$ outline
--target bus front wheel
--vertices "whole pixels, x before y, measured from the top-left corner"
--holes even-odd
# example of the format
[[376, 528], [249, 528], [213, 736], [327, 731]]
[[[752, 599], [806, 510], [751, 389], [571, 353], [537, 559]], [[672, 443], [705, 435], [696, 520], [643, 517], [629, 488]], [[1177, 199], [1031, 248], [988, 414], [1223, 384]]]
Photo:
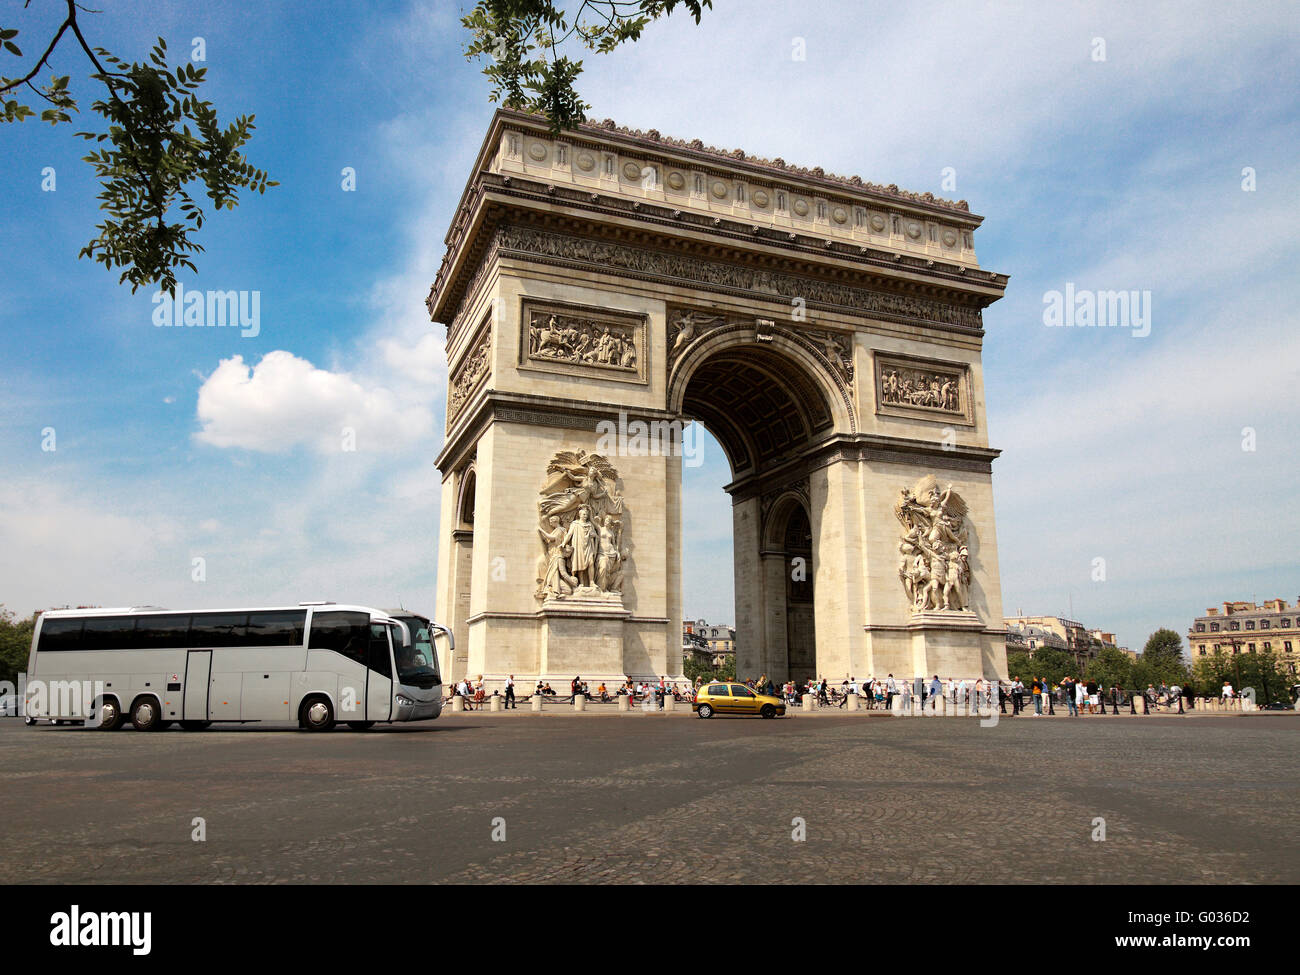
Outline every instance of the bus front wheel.
[[300, 722], [302, 727], [311, 732], [321, 732], [330, 730], [334, 725], [334, 715], [332, 706], [328, 699], [323, 697], [315, 697], [304, 701], [300, 714]]
[[349, 721], [347, 723], [349, 728], [354, 731], [366, 731], [374, 725], [375, 721]]

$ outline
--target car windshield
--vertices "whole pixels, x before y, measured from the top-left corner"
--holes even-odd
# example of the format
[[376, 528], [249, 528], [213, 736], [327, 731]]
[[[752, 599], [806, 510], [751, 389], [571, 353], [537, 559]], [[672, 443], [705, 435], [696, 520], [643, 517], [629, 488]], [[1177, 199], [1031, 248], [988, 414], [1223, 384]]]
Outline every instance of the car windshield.
[[399, 683], [412, 686], [427, 688], [440, 683], [437, 655], [433, 645], [428, 620], [417, 616], [394, 616], [404, 624], [410, 633], [411, 643], [406, 643], [400, 627], [393, 627], [393, 642]]

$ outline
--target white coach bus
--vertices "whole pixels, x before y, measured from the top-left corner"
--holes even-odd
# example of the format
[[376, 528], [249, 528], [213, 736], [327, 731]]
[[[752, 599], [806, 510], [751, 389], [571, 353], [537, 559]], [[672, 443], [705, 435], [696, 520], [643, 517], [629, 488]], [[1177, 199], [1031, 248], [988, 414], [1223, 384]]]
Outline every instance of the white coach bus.
[[454, 640], [449, 629], [411, 612], [328, 603], [303, 603], [296, 607], [186, 611], [145, 608], [48, 611], [36, 623], [28, 666], [25, 700], [27, 720], [82, 721], [112, 731], [129, 719], [137, 730], [163, 730], [176, 721], [185, 730], [200, 730], [215, 722], [294, 722], [309, 731], [326, 731], [342, 720], [355, 730], [365, 730], [375, 723], [438, 718], [443, 700], [435, 634], [444, 635], [450, 648]]

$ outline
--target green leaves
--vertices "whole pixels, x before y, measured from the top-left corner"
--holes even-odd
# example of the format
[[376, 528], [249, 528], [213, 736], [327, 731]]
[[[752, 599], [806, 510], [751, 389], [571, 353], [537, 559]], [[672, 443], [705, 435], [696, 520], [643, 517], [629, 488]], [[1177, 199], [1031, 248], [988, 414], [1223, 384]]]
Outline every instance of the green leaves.
[[[21, 78], [0, 80], [0, 90], [5, 96], [25, 84], [50, 104], [40, 112], [41, 119], [55, 125], [68, 120], [77, 106], [69, 91], [69, 76], [55, 76], [39, 90], [30, 84], [69, 28], [97, 71], [90, 77], [105, 86], [107, 97], [93, 102], [92, 109], [107, 121], [107, 131], [75, 133], [98, 147], [83, 157], [95, 170], [103, 188], [98, 197], [105, 219], [96, 226], [97, 235], [78, 253], [110, 268], [122, 268], [119, 283], [129, 283], [133, 291], [148, 283], [170, 290], [176, 286], [176, 268], [196, 271], [192, 256], [204, 250], [191, 235], [202, 227], [205, 212], [190, 194], [199, 183], [214, 209], [234, 210], [242, 188], [262, 193], [277, 183], [249, 163], [241, 151], [254, 130], [253, 116], [243, 116], [223, 128], [212, 105], [197, 95], [207, 70], [185, 61], [173, 69], [168, 67], [166, 41], [159, 36], [145, 63], [129, 63], [101, 48], [89, 49], [76, 22], [78, 7], [68, 0], [66, 19], [34, 67]], [[30, 107], [6, 96], [0, 121], [18, 123], [36, 114]], [[18, 31], [0, 28], [0, 47], [9, 54], [22, 56], [13, 40]]]
[[711, 0], [583, 0], [570, 25], [552, 0], [479, 0], [472, 12], [461, 19], [472, 36], [465, 48], [466, 59], [488, 57], [483, 72], [492, 83], [489, 100], [513, 108], [542, 114], [549, 119], [553, 134], [585, 122], [588, 105], [581, 100], [575, 86], [583, 64], [559, 52], [566, 42], [575, 35], [582, 46], [599, 54], [609, 53], [620, 44], [639, 39], [647, 24], [681, 6], [689, 11], [698, 25], [704, 9], [712, 6]]
[[[157, 284], [166, 291], [175, 287], [177, 268], [196, 271], [192, 257], [204, 249], [191, 235], [203, 226], [204, 212], [189, 190], [200, 182], [214, 209], [234, 210], [242, 188], [263, 192], [277, 183], [249, 163], [240, 150], [251, 138], [254, 116], [242, 116], [223, 129], [211, 104], [196, 95], [205, 71], [186, 64], [169, 71], [165, 60], [166, 44], [160, 37], [147, 62], [128, 64], [99, 49], [97, 53], [118, 70], [93, 76], [109, 88], [109, 98], [96, 101], [91, 108], [109, 122], [107, 133], [79, 132], [78, 137], [106, 146], [83, 157], [94, 168], [103, 188], [97, 199], [107, 218], [95, 228], [99, 233], [78, 254], [122, 271], [118, 281], [130, 284], [133, 291], [146, 284]], [[174, 208], [179, 211], [179, 220], [168, 219]]]

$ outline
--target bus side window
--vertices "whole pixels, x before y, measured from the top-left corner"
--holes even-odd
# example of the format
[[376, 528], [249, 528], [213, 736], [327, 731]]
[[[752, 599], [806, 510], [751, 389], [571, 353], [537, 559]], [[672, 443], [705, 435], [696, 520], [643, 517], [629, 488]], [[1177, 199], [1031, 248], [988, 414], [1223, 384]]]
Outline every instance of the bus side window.
[[237, 647], [243, 645], [246, 638], [248, 613], [199, 613], [193, 615], [190, 627], [188, 645], [193, 648], [206, 648]]
[[311, 623], [309, 650], [331, 650], [342, 654], [366, 667], [370, 637], [370, 626], [368, 614], [348, 611], [314, 612]]
[[386, 626], [376, 624], [372, 624], [370, 628], [369, 656], [368, 665], [371, 670], [386, 677], [392, 677], [392, 670]]

